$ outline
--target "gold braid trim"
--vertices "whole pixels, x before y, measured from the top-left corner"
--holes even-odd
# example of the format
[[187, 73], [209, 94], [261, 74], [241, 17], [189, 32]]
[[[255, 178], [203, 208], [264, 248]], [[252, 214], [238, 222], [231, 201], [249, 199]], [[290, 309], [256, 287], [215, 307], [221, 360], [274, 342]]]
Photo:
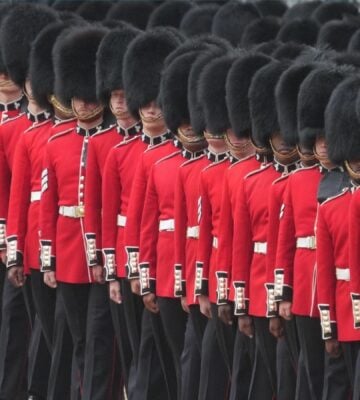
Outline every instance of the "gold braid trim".
[[157, 115], [154, 117], [145, 117], [140, 108], [139, 113], [142, 121], [146, 123], [151, 123], [156, 121], [162, 118], [163, 116], [163, 114], [161, 112]]
[[301, 161], [308, 162], [314, 161], [317, 160], [317, 159], [314, 153], [313, 153], [309, 155], [302, 153], [299, 146], [297, 145], [296, 147], [297, 151], [300, 156]]
[[199, 143], [205, 140], [204, 136], [200, 135], [195, 136], [191, 137], [186, 136], [180, 128], [177, 131], [177, 135], [181, 143], [193, 144], [198, 143]]
[[213, 134], [206, 130], [204, 132], [204, 137], [207, 139], [224, 139], [225, 133], [217, 134]]
[[75, 109], [73, 102], [73, 98], [71, 101], [71, 103], [73, 112], [76, 118], [82, 121], [87, 121], [92, 120], [96, 118], [101, 115], [104, 109], [105, 108], [101, 105], [98, 105], [94, 110], [84, 117], [83, 116], [79, 116]]
[[296, 147], [284, 154], [278, 152], [273, 145], [272, 141], [270, 138], [270, 143], [274, 156], [276, 159], [276, 160], [285, 165], [297, 160], [299, 157], [299, 155]]
[[254, 147], [252, 142], [250, 138], [249, 139], [245, 144], [236, 144], [232, 143], [228, 136], [227, 132], [225, 135], [225, 141], [230, 150], [232, 150], [238, 152], [243, 152], [251, 147]]
[[360, 173], [355, 172], [351, 167], [348, 161], [346, 160], [344, 163], [346, 169], [351, 179], [357, 182], [359, 182], [360, 180]]
[[50, 96], [49, 97], [48, 99], [50, 103], [54, 107], [55, 111], [59, 111], [65, 118], [70, 118], [74, 117], [74, 113], [72, 109], [66, 107], [58, 100], [54, 94]]

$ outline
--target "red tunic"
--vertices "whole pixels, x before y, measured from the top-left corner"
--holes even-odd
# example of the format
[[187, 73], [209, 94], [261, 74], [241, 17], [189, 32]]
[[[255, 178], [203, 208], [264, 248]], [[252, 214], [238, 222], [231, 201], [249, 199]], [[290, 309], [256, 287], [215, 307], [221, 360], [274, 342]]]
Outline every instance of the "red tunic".
[[267, 299], [265, 286], [266, 280], [266, 244], [269, 225], [269, 196], [272, 184], [280, 175], [271, 163], [247, 175], [241, 183], [238, 191], [237, 204], [234, 221], [234, 234], [233, 251], [232, 277], [235, 294], [235, 315], [244, 315], [249, 314], [262, 317], [266, 316], [266, 299]]
[[127, 213], [127, 218], [124, 237], [125, 248], [127, 253], [127, 270], [128, 278], [134, 278], [139, 276], [137, 265], [139, 249], [140, 235], [140, 229], [143, 212], [144, 201], [145, 197], [147, 184], [151, 168], [158, 160], [176, 151], [175, 143], [171, 140], [167, 140], [157, 145], [149, 147], [141, 156], [137, 165], [135, 175], [133, 181]]
[[217, 289], [216, 262], [218, 243], [222, 187], [225, 172], [229, 165], [229, 159], [227, 158], [219, 162], [212, 163], [201, 172], [200, 183], [200, 231], [196, 262], [196, 270], [195, 293], [197, 295], [203, 294], [209, 296], [210, 302], [217, 304]]
[[8, 211], [11, 181], [13, 161], [16, 145], [21, 134], [33, 124], [27, 117], [26, 113], [22, 113], [16, 117], [7, 120], [0, 125], [0, 187], [1, 191], [0, 200], [0, 250], [6, 250], [6, 224]]
[[[226, 170], [222, 193], [221, 208], [219, 226], [219, 245], [217, 253], [216, 272], [218, 279], [217, 284], [218, 304], [225, 304], [229, 298], [234, 298], [234, 290], [231, 281], [231, 273], [233, 241], [237, 239], [233, 237], [233, 219], [235, 214], [236, 206], [237, 191], [239, 186], [239, 182], [249, 173], [260, 167], [260, 163], [253, 155], [249, 157], [239, 160], [233, 164]], [[223, 289], [223, 296], [219, 296], [220, 290], [220, 284], [226, 282]], [[223, 280], [218, 277], [223, 277]]]
[[[84, 222], [85, 226], [85, 236], [87, 244], [87, 257], [89, 266], [102, 265], [101, 249], [102, 247], [101, 238], [102, 188], [102, 178], [105, 162], [111, 148], [126, 138], [123, 130], [117, 126], [113, 126], [93, 135], [90, 139], [87, 160], [87, 174], [85, 190], [85, 208], [86, 210]], [[140, 134], [141, 126], [137, 124], [133, 127], [135, 133]]]
[[200, 216], [199, 209], [200, 187], [200, 180], [201, 172], [206, 166], [210, 164], [210, 160], [204, 155], [188, 161], [181, 165], [178, 171], [175, 190], [175, 263], [181, 270], [183, 279], [185, 279], [185, 289], [188, 305], [197, 304], [197, 298], [195, 295], [195, 267], [199, 233], [199, 222]]
[[319, 206], [316, 226], [317, 254], [316, 258], [317, 264], [317, 283], [318, 303], [324, 339], [335, 337], [335, 328], [337, 327], [338, 341], [360, 341], [360, 330], [354, 328], [354, 323], [352, 310], [349, 265], [349, 250], [348, 246], [349, 242], [349, 209], [352, 196], [352, 189], [344, 189], [342, 193], [327, 200]]
[[16, 147], [13, 163], [13, 168], [8, 216], [7, 236], [7, 242], [12, 243], [11, 250], [8, 255], [8, 267], [15, 266], [24, 266], [27, 274], [30, 268], [39, 269], [39, 216], [41, 188], [41, 173], [43, 164], [44, 148], [50, 136], [61, 127], [63, 130], [75, 124], [75, 120], [68, 121], [64, 121], [59, 124], [54, 125], [51, 119], [35, 124], [21, 134]]
[[50, 138], [45, 151], [44, 169], [42, 173], [42, 190], [40, 219], [41, 241], [41, 258], [43, 271], [56, 269], [56, 277], [60, 282], [71, 283], [91, 283], [91, 274], [87, 266], [84, 223], [85, 182], [89, 137], [81, 135], [75, 127]]
[[[276, 270], [282, 281], [276, 288], [276, 300], [292, 301], [292, 312], [297, 315], [315, 317], [319, 316], [317, 307], [316, 290], [316, 256], [315, 241], [311, 244], [311, 238], [315, 237], [314, 230], [318, 206], [317, 197], [318, 186], [322, 177], [318, 164], [314, 166], [297, 170], [290, 175], [284, 197], [284, 201], [280, 215], [280, 222], [276, 260]], [[309, 238], [309, 246], [297, 247], [297, 238]]]
[[147, 188], [141, 225], [139, 262], [141, 289], [142, 295], [151, 292], [156, 292], [156, 296], [172, 298], [181, 296], [183, 283], [181, 268], [176, 268], [175, 264], [174, 245], [174, 231], [175, 227], [174, 218], [174, 206], [175, 182], [174, 175], [176, 177], [179, 167], [186, 161], [180, 150], [158, 161], [153, 167], [151, 171]]
[[137, 136], [131, 139], [125, 140], [110, 150], [103, 172], [102, 199], [103, 208], [102, 219], [102, 242], [106, 273], [107, 280], [113, 280], [117, 276], [121, 278], [126, 277], [126, 271], [125, 267], [127, 259], [124, 244], [124, 232], [126, 223], [126, 219], [118, 224], [118, 216], [126, 217], [128, 208], [130, 195], [137, 164], [142, 154], [146, 149], [149, 146], [143, 142], [139, 136]]

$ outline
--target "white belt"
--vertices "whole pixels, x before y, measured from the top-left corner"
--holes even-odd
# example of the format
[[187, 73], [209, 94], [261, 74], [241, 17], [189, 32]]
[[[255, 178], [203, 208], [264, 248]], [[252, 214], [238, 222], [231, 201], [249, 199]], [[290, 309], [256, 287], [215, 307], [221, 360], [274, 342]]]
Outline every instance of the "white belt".
[[254, 242], [254, 252], [260, 254], [264, 254], [264, 256], [267, 252], [267, 242]]
[[299, 248], [310, 249], [315, 250], [316, 248], [316, 237], [314, 236], [309, 236], [307, 237], [301, 237], [297, 238], [296, 243], [296, 247]]
[[174, 231], [175, 227], [174, 219], [169, 219], [167, 220], [160, 220], [159, 225], [159, 231]]
[[187, 235], [186, 233], [187, 238], [191, 238], [198, 239], [199, 237], [199, 226], [193, 226], [191, 227], [187, 227]]
[[32, 191], [30, 196], [30, 200], [31, 202], [40, 201], [41, 197], [41, 191]]
[[218, 239], [217, 237], [213, 237], [212, 247], [213, 246], [216, 250], [218, 247]]
[[126, 216], [125, 216], [118, 214], [117, 217], [117, 226], [120, 227], [125, 227], [126, 225]]
[[85, 216], [85, 207], [83, 206], [60, 206], [59, 209], [59, 213], [60, 215], [72, 218], [81, 218]]
[[348, 268], [336, 268], [336, 276], [337, 280], [351, 281], [350, 280], [350, 269]]

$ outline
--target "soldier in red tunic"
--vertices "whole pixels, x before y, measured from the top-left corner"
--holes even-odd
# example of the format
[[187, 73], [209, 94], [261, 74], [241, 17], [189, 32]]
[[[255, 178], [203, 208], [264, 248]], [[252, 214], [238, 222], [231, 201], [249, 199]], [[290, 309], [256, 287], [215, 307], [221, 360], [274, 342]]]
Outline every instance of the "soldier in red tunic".
[[337, 86], [331, 96], [325, 111], [325, 134], [329, 157], [335, 165], [343, 164], [350, 176], [350, 184], [336, 195], [329, 198], [319, 206], [316, 225], [316, 238], [317, 250], [316, 254], [317, 272], [317, 303], [321, 319], [322, 336], [325, 341], [325, 347], [330, 356], [336, 358], [343, 353], [347, 371], [347, 376], [342, 377], [343, 383], [342, 387], [324, 386], [323, 398], [348, 399], [355, 384], [355, 376], [359, 376], [357, 370], [357, 359], [359, 352], [360, 332], [355, 323], [352, 304], [356, 304], [356, 299], [352, 295], [351, 278], [349, 266], [349, 227], [355, 221], [349, 220], [349, 211], [353, 194], [360, 182], [358, 173], [360, 144], [359, 135], [360, 124], [356, 114], [356, 101], [360, 87], [360, 81], [358, 77], [349, 77]]
[[[71, 107], [77, 119], [77, 126], [56, 134], [49, 139], [45, 151], [44, 168], [42, 174], [42, 189], [40, 218], [41, 246], [41, 269], [44, 274], [44, 282], [51, 287], [56, 287], [63, 299], [67, 318], [73, 341], [75, 359], [82, 384], [86, 365], [86, 354], [93, 352], [93, 342], [86, 352], [86, 337], [88, 300], [92, 278], [91, 272], [87, 265], [85, 242], [84, 219], [85, 212], [84, 203], [88, 144], [90, 136], [99, 131], [103, 120], [103, 107], [97, 103], [95, 89], [95, 60], [97, 48], [106, 31], [102, 28], [79, 27], [67, 32], [57, 40], [54, 48], [55, 84], [55, 91], [63, 105]], [[82, 388], [86, 398], [92, 393], [91, 382]], [[106, 384], [97, 389], [107, 393]], [[102, 338], [103, 332], [98, 332], [98, 340]]]
[[[131, 114], [140, 118], [143, 124], [143, 133], [142, 140], [149, 147], [140, 156], [137, 161], [130, 194], [126, 211], [126, 220], [121, 219], [120, 223], [125, 226], [123, 243], [126, 253], [126, 276], [130, 281], [132, 291], [140, 296], [140, 285], [138, 264], [141, 222], [145, 212], [144, 201], [151, 168], [158, 160], [173, 153], [176, 149], [172, 136], [167, 127], [162, 113], [156, 102], [159, 92], [161, 72], [165, 59], [180, 43], [180, 37], [169, 28], [161, 28], [139, 35], [130, 45], [125, 55], [124, 64], [124, 87], [128, 108]], [[174, 398], [176, 391], [175, 373], [171, 356], [170, 350], [164, 351], [166, 340], [165, 335], [161, 328], [159, 315], [145, 310], [139, 314], [142, 319], [141, 324], [141, 334], [138, 364], [137, 388], [138, 398], [151, 399], [158, 395], [160, 399]], [[154, 303], [154, 310], [157, 311], [157, 305]], [[149, 378], [148, 370], [152, 371]]]

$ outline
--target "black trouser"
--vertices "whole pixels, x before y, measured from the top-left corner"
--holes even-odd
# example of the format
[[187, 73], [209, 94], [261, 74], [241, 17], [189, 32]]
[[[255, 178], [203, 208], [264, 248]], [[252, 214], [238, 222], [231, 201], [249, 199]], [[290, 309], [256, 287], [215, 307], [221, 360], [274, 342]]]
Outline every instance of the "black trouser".
[[210, 318], [207, 323], [202, 341], [201, 360], [201, 366], [199, 390], [199, 400], [220, 400], [227, 399], [229, 392], [229, 385], [228, 372], [222, 355], [220, 349], [216, 333], [216, 322], [215, 318]]
[[[54, 315], [54, 319], [52, 343], [52, 353], [51, 366], [49, 376], [49, 380], [48, 391], [46, 399], [51, 400], [75, 399], [79, 397], [79, 391], [77, 379], [77, 372], [76, 363], [73, 367], [73, 348], [72, 339], [66, 317], [64, 302], [62, 297], [61, 290], [56, 290], [56, 301]], [[73, 385], [71, 388], [72, 372], [74, 373]], [[75, 368], [74, 372], [71, 368]], [[70, 392], [72, 388], [73, 393]]]
[[276, 394], [276, 390], [277, 386], [276, 381], [276, 349], [277, 341], [271, 334], [269, 330], [269, 320], [264, 317], [253, 317], [255, 336], [255, 356], [249, 392], [249, 400], [271, 400]]
[[192, 321], [192, 322], [197, 343], [200, 353], [201, 353], [202, 346], [202, 342], [204, 334], [208, 320], [206, 316], [205, 316], [201, 313], [199, 305], [190, 305], [189, 308], [190, 312], [189, 316]]
[[157, 301], [159, 306], [161, 319], [164, 329], [165, 334], [172, 356], [176, 375], [177, 395], [177, 399], [180, 400], [181, 396], [181, 357], [184, 347], [185, 334], [187, 319], [187, 315], [182, 308], [180, 298], [172, 298], [158, 297]]
[[2, 307], [2, 301], [4, 284], [6, 277], [6, 267], [0, 258], [0, 325], [1, 327]]
[[[354, 389], [355, 387], [355, 380], [360, 378], [359, 373], [356, 377], [356, 366], [357, 360], [359, 353], [360, 348], [360, 344], [359, 340], [354, 342], [342, 342], [341, 344], [345, 363], [348, 376], [349, 388], [349, 392], [353, 393], [353, 398], [357, 398], [360, 393], [356, 394]], [[350, 398], [350, 396], [347, 397]]]
[[73, 343], [73, 355], [75, 359], [76, 365], [78, 371], [80, 384], [80, 385], [83, 390], [85, 359], [86, 337], [87, 317], [88, 303], [91, 284], [73, 284], [58, 282], [58, 289], [63, 299], [66, 316]]
[[146, 400], [167, 400], [171, 399], [168, 393], [168, 386], [163, 372], [164, 364], [157, 350], [156, 342], [159, 340], [165, 340], [163, 336], [156, 340], [153, 327], [156, 327], [158, 316], [153, 314], [146, 309], [144, 309], [142, 316], [141, 334], [137, 374], [137, 380], [134, 394], [132, 399], [137, 400], [141, 399]]
[[328, 353], [325, 352], [325, 359], [324, 382], [322, 398], [324, 400], [348, 400], [351, 395], [351, 384], [348, 372], [347, 365], [343, 351], [339, 357], [335, 358], [330, 357]]
[[296, 400], [301, 400], [306, 397], [310, 400], [319, 400], [322, 398], [322, 394], [324, 381], [324, 342], [321, 335], [321, 327], [319, 318], [313, 318], [302, 316], [295, 316], [298, 335], [300, 352], [299, 355], [297, 380], [296, 395]]
[[277, 341], [277, 357], [276, 369], [277, 377], [277, 400], [286, 400], [295, 398], [298, 357], [298, 343], [296, 329], [296, 324], [294, 318], [290, 321], [283, 321], [284, 327], [284, 336]]
[[246, 400], [248, 399], [252, 367], [254, 360], [255, 345], [253, 337], [251, 339], [242, 333], [237, 328], [235, 339], [233, 364], [231, 385], [230, 400]]
[[106, 400], [119, 398], [121, 390], [121, 385], [119, 385], [119, 377], [115, 376], [114, 369], [116, 365], [115, 360], [119, 361], [118, 354], [118, 350], [115, 344], [115, 335], [111, 316], [109, 294], [107, 285], [94, 283], [90, 287], [87, 310], [86, 331], [86, 343], [85, 362], [83, 392], [83, 400]]
[[357, 348], [356, 353], [356, 359], [353, 372], [353, 386], [354, 384], [353, 393], [353, 400], [360, 400], [360, 347], [359, 342], [357, 342], [356, 347]]

